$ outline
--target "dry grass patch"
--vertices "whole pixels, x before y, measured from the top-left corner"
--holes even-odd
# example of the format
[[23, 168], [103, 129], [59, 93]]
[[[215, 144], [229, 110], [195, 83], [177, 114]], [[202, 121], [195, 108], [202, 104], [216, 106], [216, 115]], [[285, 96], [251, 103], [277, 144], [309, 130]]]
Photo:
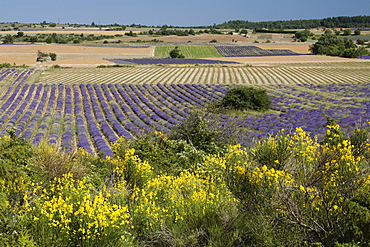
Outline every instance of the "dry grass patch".
[[25, 65], [29, 66], [37, 64], [36, 63], [36, 55], [32, 56], [2, 56], [0, 53], [0, 63], [9, 63], [13, 65], [13, 64], [20, 65]]

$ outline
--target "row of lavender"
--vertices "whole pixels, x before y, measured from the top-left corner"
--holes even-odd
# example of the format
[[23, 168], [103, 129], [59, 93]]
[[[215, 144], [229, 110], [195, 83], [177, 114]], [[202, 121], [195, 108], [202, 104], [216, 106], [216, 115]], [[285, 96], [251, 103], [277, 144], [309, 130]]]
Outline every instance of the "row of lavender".
[[153, 46], [236, 46], [240, 45], [236, 43], [224, 42], [213, 43], [201, 42], [148, 42], [145, 41], [141, 42], [124, 43], [112, 44], [100, 44], [94, 45], [88, 44], [90, 45], [82, 44], [77, 46], [99, 47], [103, 47], [122, 48], [147, 48]]
[[[170, 132], [172, 127], [180, 123], [186, 118], [193, 107], [202, 107], [213, 101], [220, 99], [232, 85], [156, 84], [87, 84], [71, 85], [19, 84], [3, 101], [0, 110], [0, 121], [1, 135], [5, 135], [8, 128], [16, 128], [16, 133], [38, 144], [43, 139], [61, 146], [64, 150], [69, 151], [76, 147], [81, 147], [91, 153], [102, 153], [108, 156], [112, 155], [110, 144], [123, 135], [127, 140], [134, 138], [145, 132], [155, 131]], [[340, 125], [346, 129], [353, 128], [358, 121], [370, 121], [370, 105], [366, 96], [370, 93], [370, 84], [334, 84], [330, 85], [268, 85], [260, 86], [267, 90], [272, 99], [273, 112], [255, 116], [246, 114], [233, 117], [225, 115], [217, 116], [221, 125], [228, 126], [237, 126], [244, 131], [239, 137], [239, 141], [244, 145], [248, 145], [252, 139], [263, 137], [270, 133], [275, 133], [283, 129], [292, 130], [296, 127], [300, 127], [312, 134], [323, 134], [325, 122], [325, 114], [338, 119]]]
[[237, 64], [237, 62], [227, 61], [216, 60], [204, 59], [196, 59], [186, 58], [182, 59], [170, 58], [134, 58], [130, 59], [105, 59], [105, 60], [116, 63], [117, 64], [128, 64], [126, 65], [135, 64], [140, 64], [144, 65], [153, 64], [157, 65], [160, 64]]
[[[9, 94], [11, 92], [15, 89], [15, 90], [19, 90], [19, 87], [25, 83], [31, 74], [32, 75], [37, 70], [33, 69], [26, 69], [18, 70], [13, 68], [11, 69], [0, 69], [0, 87], [2, 90], [1, 89], [0, 96], [1, 94], [0, 101], [3, 101]], [[1, 108], [2, 108], [7, 106], [1, 106]], [[6, 88], [6, 90], [2, 89]]]

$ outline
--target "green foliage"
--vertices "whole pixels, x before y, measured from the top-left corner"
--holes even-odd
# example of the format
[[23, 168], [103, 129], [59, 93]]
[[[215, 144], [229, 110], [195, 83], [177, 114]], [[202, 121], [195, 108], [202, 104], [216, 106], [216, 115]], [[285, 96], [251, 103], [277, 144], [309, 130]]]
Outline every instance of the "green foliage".
[[126, 36], [135, 37], [139, 36], [138, 35], [138, 34], [131, 31], [127, 32], [129, 33], [125, 33]]
[[235, 87], [229, 90], [221, 100], [217, 102], [215, 106], [227, 109], [238, 110], [244, 110], [265, 111], [270, 109], [271, 100], [267, 94], [266, 90], [245, 86], [241, 86], [239, 87]]
[[361, 35], [361, 31], [358, 29], [357, 28], [354, 32], [354, 35]]
[[8, 34], [7, 36], [6, 34], [6, 36], [2, 38], [3, 42], [3, 44], [12, 44], [14, 41], [14, 37]]
[[[305, 31], [297, 31], [295, 34], [295, 40], [297, 40], [301, 42], [303, 42], [307, 41], [308, 37], [315, 35], [307, 29], [303, 30]], [[325, 33], [329, 33], [327, 32], [325, 31]], [[328, 29], [327, 29], [327, 30], [331, 31]]]
[[290, 139], [283, 135], [278, 135], [275, 137], [270, 137], [264, 140], [259, 142], [255, 145], [251, 151], [251, 158], [257, 162], [261, 166], [265, 165], [269, 168], [273, 168], [278, 170], [282, 170], [289, 161], [292, 156], [289, 144]]
[[9, 63], [1, 63], [0, 66], [0, 68], [9, 68], [13, 66]]
[[181, 52], [178, 47], [177, 45], [174, 49], [169, 52], [170, 59], [171, 58], [185, 58], [185, 57]]
[[269, 246], [369, 246], [370, 207], [369, 128], [360, 126], [352, 133], [346, 137], [332, 118], [327, 117], [327, 131], [322, 142], [298, 128], [292, 132], [282, 130], [279, 134], [257, 142], [248, 149], [243, 149], [239, 144], [226, 146], [218, 139], [226, 133], [214, 131], [212, 122], [207, 122], [199, 112], [195, 112], [169, 136], [158, 132], [129, 141], [121, 139], [113, 145], [114, 157], [94, 157], [81, 150], [71, 154], [63, 154], [53, 146], [43, 143], [37, 148], [12, 134], [0, 138], [0, 240], [2, 245], [27, 246]]
[[166, 135], [162, 133], [153, 133], [144, 135], [141, 137], [130, 141], [122, 139], [114, 144], [114, 154], [120, 157], [124, 157], [125, 150], [131, 148], [135, 150], [135, 154], [142, 160], [148, 161], [154, 168], [157, 173], [176, 174], [184, 170], [189, 169], [196, 164], [202, 161], [208, 153], [217, 154], [224, 152], [226, 148], [226, 144], [230, 141], [225, 139], [226, 133], [221, 133], [220, 129], [211, 121], [197, 112], [192, 112], [187, 119], [173, 129], [171, 135]]
[[280, 21], [282, 20], [274, 21], [270, 21], [252, 22], [244, 20], [236, 20], [228, 21], [224, 23], [216, 25], [215, 28], [226, 29], [255, 29], [266, 28], [267, 25], [271, 29], [281, 29], [282, 26], [287, 29], [307, 29], [323, 27], [330, 28], [351, 28], [356, 27], [360, 28], [365, 27], [369, 27], [370, 20], [370, 16], [355, 16], [351, 17], [347, 16], [341, 16], [337, 17], [332, 17], [321, 19], [298, 20]]
[[225, 145], [227, 141], [223, 137], [221, 132], [216, 126], [216, 124], [212, 123], [206, 116], [199, 113], [194, 110], [184, 121], [173, 129], [172, 133], [170, 138], [176, 140], [184, 140], [196, 150], [200, 150], [211, 154], [215, 154], [220, 153], [224, 151], [226, 147]]
[[340, 129], [340, 126], [335, 122], [337, 121], [329, 116], [325, 115], [326, 119], [327, 119], [326, 126], [326, 131], [323, 142], [325, 144], [329, 144], [327, 145], [333, 146], [337, 145], [337, 144], [342, 142], [345, 138], [343, 133]]
[[85, 176], [87, 171], [87, 164], [83, 162], [80, 158], [81, 154], [77, 150], [73, 152], [69, 153], [64, 152], [59, 150], [57, 146], [43, 141], [35, 150], [34, 154], [32, 158], [34, 164], [34, 169], [38, 176], [40, 181], [47, 182], [52, 180], [55, 178], [59, 178], [68, 173], [72, 174], [75, 179], [79, 179]]
[[217, 43], [218, 41], [216, 39], [212, 39], [209, 43]]
[[57, 54], [55, 53], [45, 53], [39, 50], [38, 49], [37, 56], [37, 60], [38, 62], [42, 62], [49, 58], [50, 58], [51, 61], [55, 61], [57, 57]]
[[344, 29], [343, 31], [343, 35], [346, 36], [350, 36], [352, 32], [351, 29]]
[[52, 61], [56, 61], [57, 57], [57, 54], [55, 53], [49, 53], [47, 54], [51, 59]]
[[338, 56], [342, 57], [353, 58], [359, 57], [360, 53], [365, 52], [362, 47], [358, 48], [357, 47], [351, 40], [345, 39], [341, 39], [337, 36], [334, 34], [329, 33], [327, 34], [323, 34], [318, 41], [314, 44], [310, 46], [310, 50], [313, 54], [320, 55]]
[[188, 144], [185, 140], [179, 140], [181, 139], [174, 140], [162, 133], [151, 133], [131, 141], [121, 139], [114, 144], [113, 150], [116, 156], [125, 157], [125, 150], [130, 149], [135, 150], [135, 154], [142, 160], [148, 161], [154, 168], [155, 172], [159, 174], [163, 173], [168, 174], [177, 174], [183, 170], [188, 169], [198, 162], [201, 162], [206, 153], [204, 151], [195, 149], [192, 145]]

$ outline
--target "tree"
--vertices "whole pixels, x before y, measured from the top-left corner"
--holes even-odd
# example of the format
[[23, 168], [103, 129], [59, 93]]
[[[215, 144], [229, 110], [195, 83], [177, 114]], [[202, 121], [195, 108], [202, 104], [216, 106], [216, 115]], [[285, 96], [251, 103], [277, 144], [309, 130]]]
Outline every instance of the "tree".
[[32, 36], [29, 38], [29, 42], [34, 43], [38, 41], [37, 37], [36, 36]]
[[12, 44], [14, 41], [14, 37], [8, 34], [9, 35], [6, 35], [3, 39], [3, 44]]
[[358, 29], [357, 28], [354, 32], [354, 35], [360, 35], [361, 33], [362, 32]]
[[[295, 39], [301, 41], [299, 42], [303, 42], [307, 41], [308, 37], [313, 35], [314, 34], [307, 29], [304, 29], [306, 30], [296, 32], [295, 35]], [[327, 33], [326, 31], [328, 30], [328, 29], [324, 32]], [[329, 31], [331, 31], [330, 29]]]
[[352, 32], [351, 33], [351, 29], [344, 29], [343, 31], [343, 35], [346, 36], [350, 36]]
[[52, 61], [56, 61], [57, 55], [56, 53], [48, 53], [48, 55], [51, 59]]
[[220, 107], [233, 110], [246, 110], [265, 111], [270, 109], [271, 100], [264, 89], [253, 88], [253, 87], [242, 86], [233, 88], [226, 92], [225, 96], [221, 100], [220, 102], [216, 103], [216, 107]]
[[240, 34], [244, 34], [247, 35], [248, 34], [248, 30], [244, 29], [243, 28], [240, 32]]
[[171, 58], [185, 58], [185, 57], [178, 48], [178, 46], [177, 46], [172, 50], [171, 50], [169, 54]]
[[311, 46], [310, 45], [310, 50], [313, 54], [320, 55], [338, 56], [342, 57], [353, 58], [358, 57], [360, 52], [355, 44], [351, 40], [344, 38], [346, 39], [341, 39], [337, 36], [333, 34], [323, 34], [317, 42]]

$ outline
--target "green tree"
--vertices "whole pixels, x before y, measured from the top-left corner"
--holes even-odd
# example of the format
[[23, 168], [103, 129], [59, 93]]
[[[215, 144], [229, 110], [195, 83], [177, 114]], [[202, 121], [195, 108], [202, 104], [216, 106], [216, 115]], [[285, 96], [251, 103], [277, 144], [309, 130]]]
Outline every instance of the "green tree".
[[354, 32], [354, 35], [360, 35], [361, 33], [362, 32], [358, 29], [357, 28]]
[[266, 90], [250, 87], [244, 86], [236, 87], [229, 90], [221, 100], [220, 102], [216, 103], [216, 107], [220, 107], [233, 110], [246, 110], [265, 111], [270, 109], [271, 100], [267, 94]]
[[57, 57], [57, 54], [55, 53], [49, 53], [48, 55], [51, 59], [52, 61], [56, 61]]
[[243, 28], [240, 32], [240, 34], [244, 34], [247, 35], [248, 34], [248, 30], [244, 29]]
[[173, 50], [171, 50], [169, 54], [170, 56], [170, 58], [185, 58], [185, 57], [181, 52], [178, 47], [177, 45]]
[[6, 35], [3, 39], [3, 44], [12, 44], [14, 41], [14, 37], [8, 34], [9, 35]]
[[[307, 29], [304, 29], [306, 30], [296, 32], [295, 35], [295, 39], [301, 41], [299, 42], [303, 42], [307, 41], [308, 37], [313, 35], [314, 34]], [[325, 32], [326, 33], [327, 30], [331, 31], [331, 30], [327, 29]]]
[[24, 32], [21, 32], [21, 31], [17, 33], [16, 37], [23, 37], [24, 36]]
[[225, 143], [226, 141], [222, 139], [224, 137], [221, 132], [216, 126], [210, 119], [203, 115], [193, 110], [189, 115], [182, 123], [178, 125], [174, 128], [170, 138], [176, 140], [184, 140], [194, 148], [208, 153], [215, 154], [225, 151], [226, 147]]
[[343, 40], [334, 34], [323, 34], [318, 41], [314, 44], [310, 46], [310, 50], [313, 54], [320, 55], [338, 56], [342, 57], [353, 58], [359, 56], [358, 53], [361, 52], [354, 43], [350, 40], [345, 38]]
[[351, 29], [344, 29], [343, 31], [343, 35], [346, 36], [350, 36], [352, 32]]

